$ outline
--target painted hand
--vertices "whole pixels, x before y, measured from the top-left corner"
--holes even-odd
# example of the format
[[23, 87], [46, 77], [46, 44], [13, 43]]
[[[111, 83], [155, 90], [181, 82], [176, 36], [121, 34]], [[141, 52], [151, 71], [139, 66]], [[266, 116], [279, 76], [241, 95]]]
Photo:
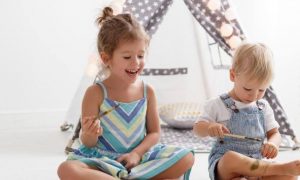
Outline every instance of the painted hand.
[[81, 122], [82, 124], [82, 133], [83, 133], [89, 136], [101, 136], [103, 132], [103, 130], [101, 126], [100, 125], [100, 120], [95, 118], [97, 117], [95, 116], [86, 116], [88, 117], [83, 117]]
[[210, 123], [210, 125], [208, 127], [208, 135], [212, 137], [219, 137], [224, 138], [224, 133], [230, 133], [230, 132], [223, 124], [217, 123]]
[[277, 156], [278, 152], [278, 148], [274, 143], [270, 142], [266, 142], [265, 145], [264, 143], [261, 149], [261, 152], [262, 156], [268, 158], [266, 159], [275, 158]]

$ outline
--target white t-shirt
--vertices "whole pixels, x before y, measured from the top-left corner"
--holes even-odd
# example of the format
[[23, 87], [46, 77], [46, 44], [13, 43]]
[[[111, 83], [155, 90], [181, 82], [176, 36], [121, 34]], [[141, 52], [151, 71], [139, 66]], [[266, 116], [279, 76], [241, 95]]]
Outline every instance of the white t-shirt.
[[[200, 118], [201, 119], [196, 122], [203, 121], [212, 122], [216, 122], [221, 123], [229, 120], [231, 116], [232, 111], [228, 108], [226, 106], [223, 102], [220, 97], [216, 97], [207, 101], [204, 106], [204, 111]], [[259, 100], [265, 104], [265, 105], [263, 109], [262, 110], [264, 115], [266, 131], [268, 131], [274, 128], [278, 128], [280, 126], [279, 125], [276, 120], [275, 120], [273, 111], [269, 104], [266, 100], [263, 99]], [[257, 106], [256, 102], [254, 102], [247, 104], [234, 100], [237, 109], [241, 109], [243, 108]]]

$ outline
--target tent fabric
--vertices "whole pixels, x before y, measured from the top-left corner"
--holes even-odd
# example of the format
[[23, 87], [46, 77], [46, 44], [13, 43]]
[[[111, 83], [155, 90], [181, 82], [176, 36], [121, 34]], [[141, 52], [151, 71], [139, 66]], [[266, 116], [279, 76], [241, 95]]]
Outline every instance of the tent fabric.
[[[224, 51], [231, 55], [232, 53], [231, 49], [235, 49], [229, 42], [235, 39], [239, 42], [238, 43], [245, 39], [244, 34], [239, 24], [233, 15], [233, 13], [227, 0], [220, 1], [220, 4], [214, 3], [216, 4], [209, 4], [210, 1], [196, 0], [183, 0], [188, 7], [190, 11], [195, 18], [212, 38], [215, 40]], [[214, 1], [217, 2], [219, 1]]]
[[144, 27], [147, 32], [150, 36], [154, 34], [157, 30], [158, 26], [162, 21], [162, 19], [173, 2], [173, 0], [145, 0], [141, 1], [137, 0], [128, 0], [124, 3], [123, 8], [123, 12], [129, 12], [133, 14], [137, 19]]
[[289, 122], [287, 120], [287, 116], [276, 95], [273, 88], [271, 87], [267, 89], [267, 90], [264, 97], [269, 103], [273, 110], [275, 117], [276, 120], [279, 124], [280, 125], [279, 130], [281, 134], [290, 135], [292, 138], [293, 140], [295, 137], [295, 133], [291, 127]]
[[[241, 42], [246, 39], [242, 29], [237, 20], [228, 1], [229, 0], [212, 0], [208, 1], [202, 0], [183, 0], [189, 9], [191, 13], [199, 23], [206, 31], [218, 44], [225, 52], [231, 56], [233, 51], [238, 45]], [[172, 4], [174, 0], [126, 0], [123, 7], [123, 12], [129, 12], [133, 14], [145, 28], [149, 35], [152, 37], [157, 30], [159, 25], [162, 21], [168, 10]], [[267, 89], [264, 98], [268, 101], [274, 112], [275, 118], [280, 125], [279, 131], [283, 134], [289, 135], [293, 138], [295, 138], [295, 134], [292, 128], [291, 128], [284, 110], [281, 105], [272, 87]], [[166, 69], [146, 69], [144, 75], [175, 75], [167, 72], [173, 72], [173, 71]], [[184, 74], [188, 72], [186, 68], [182, 68], [185, 70], [181, 71], [177, 70], [177, 72]]]

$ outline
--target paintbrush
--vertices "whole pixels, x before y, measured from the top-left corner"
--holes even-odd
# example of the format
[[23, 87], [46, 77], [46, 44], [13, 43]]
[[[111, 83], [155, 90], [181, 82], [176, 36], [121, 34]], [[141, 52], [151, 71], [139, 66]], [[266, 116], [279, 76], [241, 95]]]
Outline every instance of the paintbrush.
[[99, 120], [104, 116], [111, 112], [120, 106], [120, 104], [118, 104], [112, 107], [112, 108], [108, 110], [103, 112], [104, 113], [99, 114], [95, 120], [99, 119]]
[[[79, 134], [81, 129], [81, 121], [80, 118], [77, 125], [73, 136], [69, 141], [66, 147], [65, 146], [65, 151], [68, 155], [69, 152], [74, 152], [74, 149], [72, 147], [73, 144], [76, 139], [79, 138]], [[118, 105], [112, 107], [112, 108], [108, 110], [103, 112], [104, 113], [99, 114], [95, 120], [99, 119], [106, 115], [112, 111], [119, 107], [120, 104], [116, 104]]]
[[223, 135], [226, 137], [231, 137], [240, 139], [244, 139], [256, 141], [263, 141], [259, 138], [257, 138], [249, 137], [240, 135], [232, 134], [227, 134], [229, 133]]

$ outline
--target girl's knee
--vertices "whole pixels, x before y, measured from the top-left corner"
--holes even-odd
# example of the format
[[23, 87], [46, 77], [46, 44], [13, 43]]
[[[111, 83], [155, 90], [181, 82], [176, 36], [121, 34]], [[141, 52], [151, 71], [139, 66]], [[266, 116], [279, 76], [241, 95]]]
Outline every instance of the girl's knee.
[[72, 163], [70, 161], [66, 161], [62, 163], [61, 163], [58, 168], [57, 171], [57, 173], [60, 178], [60, 179], [64, 179], [66, 175], [66, 174], [73, 173], [71, 172], [73, 168], [72, 167]]
[[194, 154], [190, 152], [191, 153], [189, 153], [185, 156], [184, 156], [183, 160], [186, 165], [186, 168], [187, 166], [189, 170], [193, 165], [195, 160]]
[[72, 161], [66, 161], [62, 163], [61, 163], [58, 168], [57, 171], [57, 173], [61, 180], [62, 179], [66, 179], [68, 175], [69, 176], [71, 174], [75, 174], [76, 165], [77, 164]]
[[66, 160], [65, 162], [61, 163], [58, 168], [57, 171], [57, 173], [61, 180], [62, 178], [63, 180], [63, 177], [65, 173], [66, 171], [67, 173], [68, 164]]

